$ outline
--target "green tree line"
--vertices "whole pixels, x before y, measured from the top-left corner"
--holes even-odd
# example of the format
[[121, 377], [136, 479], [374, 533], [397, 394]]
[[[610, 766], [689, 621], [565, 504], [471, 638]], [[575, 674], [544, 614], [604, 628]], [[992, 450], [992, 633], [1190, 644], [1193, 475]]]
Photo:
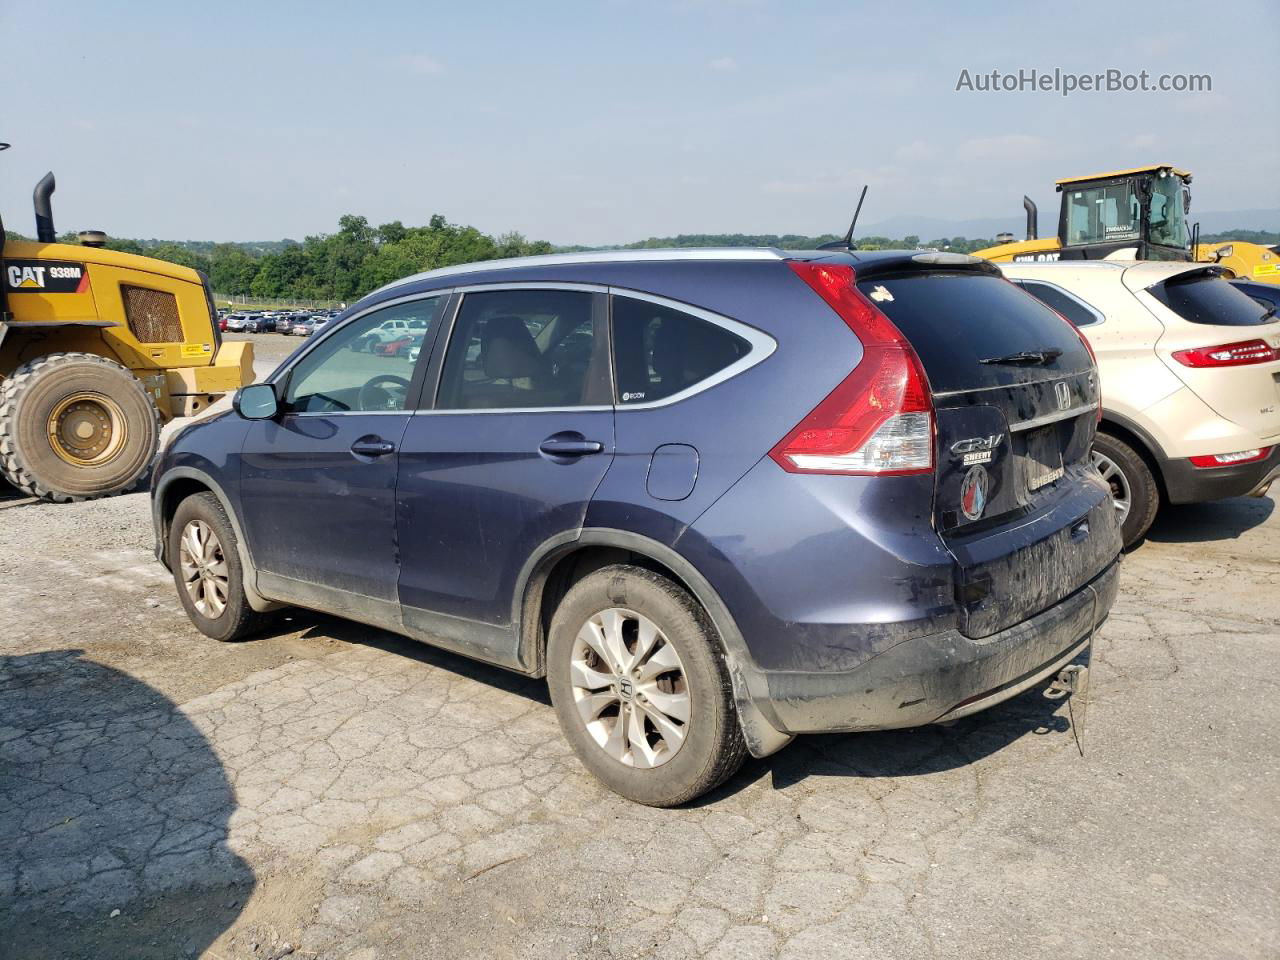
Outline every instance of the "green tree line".
[[[419, 271], [483, 260], [564, 251], [720, 246], [725, 247], [765, 246], [786, 249], [813, 249], [839, 238], [831, 234], [812, 236], [792, 234], [686, 234], [648, 239], [611, 247], [555, 246], [545, 241], [530, 241], [516, 232], [492, 236], [473, 227], [450, 223], [442, 215], [433, 216], [426, 226], [406, 227], [399, 220], [372, 227], [364, 216], [348, 215], [340, 217], [337, 232], [306, 237], [301, 243], [291, 240], [250, 243], [110, 239], [106, 245], [111, 249], [141, 254], [205, 271], [218, 294], [287, 299], [351, 301], [384, 284]], [[915, 235], [898, 238], [867, 236], [854, 239], [858, 249], [913, 249], [919, 247], [969, 253], [995, 244], [992, 238], [941, 237], [925, 241]], [[1236, 230], [1202, 236], [1202, 243], [1234, 239], [1270, 245], [1280, 243], [1280, 232]], [[61, 236], [63, 242], [77, 243], [75, 235]], [[15, 240], [21, 235], [6, 231]]]
[[344, 215], [334, 233], [307, 237], [302, 243], [286, 243], [279, 250], [258, 254], [239, 244], [216, 244], [207, 253], [176, 243], [143, 244], [132, 240], [109, 240], [112, 249], [143, 254], [205, 271], [216, 293], [257, 297], [352, 301], [382, 285], [415, 272], [475, 261], [552, 252], [551, 243], [529, 240], [515, 232], [493, 237], [473, 227], [449, 223], [443, 216], [434, 215], [426, 226], [407, 227], [397, 220], [375, 227], [363, 216]]

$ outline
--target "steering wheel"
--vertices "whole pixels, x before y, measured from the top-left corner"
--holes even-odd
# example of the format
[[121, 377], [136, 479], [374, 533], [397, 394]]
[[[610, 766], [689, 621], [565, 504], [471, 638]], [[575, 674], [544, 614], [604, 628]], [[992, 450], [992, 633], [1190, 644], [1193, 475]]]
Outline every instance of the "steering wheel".
[[[364, 411], [381, 410], [395, 410], [403, 408], [410, 382], [407, 378], [389, 374], [381, 374], [372, 378], [361, 387], [358, 394], [359, 408]], [[397, 390], [387, 389], [390, 387], [400, 388]]]

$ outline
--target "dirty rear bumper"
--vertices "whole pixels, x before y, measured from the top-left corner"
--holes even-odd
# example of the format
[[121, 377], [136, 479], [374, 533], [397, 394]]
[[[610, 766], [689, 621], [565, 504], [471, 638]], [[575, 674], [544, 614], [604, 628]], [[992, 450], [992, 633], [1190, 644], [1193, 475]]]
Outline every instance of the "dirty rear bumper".
[[1038, 616], [978, 641], [953, 631], [907, 640], [872, 658], [856, 670], [835, 673], [765, 671], [755, 689], [768, 692], [754, 704], [779, 734], [881, 730], [916, 726], [959, 718], [1005, 701], [1055, 674], [1089, 645], [1094, 629], [1104, 621], [1115, 600], [1118, 588], [1117, 560], [1091, 582]]

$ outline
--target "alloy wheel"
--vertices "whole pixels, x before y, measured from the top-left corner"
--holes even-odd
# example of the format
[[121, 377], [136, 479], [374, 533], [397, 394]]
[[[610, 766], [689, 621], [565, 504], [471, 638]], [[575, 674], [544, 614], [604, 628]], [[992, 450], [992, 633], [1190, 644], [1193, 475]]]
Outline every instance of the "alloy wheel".
[[636, 769], [658, 767], [672, 759], [684, 743], [691, 714], [690, 692], [685, 670], [677, 651], [653, 620], [625, 608], [609, 608], [590, 617], [576, 635], [570, 662], [570, 680], [578, 714], [595, 743], [613, 759]]
[[200, 614], [210, 619], [217, 619], [225, 610], [229, 594], [229, 568], [220, 542], [210, 525], [199, 519], [188, 522], [181, 535], [179, 562], [184, 585], [191, 603]]
[[1095, 447], [1091, 452], [1091, 462], [1097, 468], [1103, 479], [1110, 487], [1114, 506], [1117, 512], [1118, 518], [1122, 524], [1130, 512], [1132, 501], [1131, 492], [1128, 479], [1120, 468], [1113, 460], [1098, 452]]

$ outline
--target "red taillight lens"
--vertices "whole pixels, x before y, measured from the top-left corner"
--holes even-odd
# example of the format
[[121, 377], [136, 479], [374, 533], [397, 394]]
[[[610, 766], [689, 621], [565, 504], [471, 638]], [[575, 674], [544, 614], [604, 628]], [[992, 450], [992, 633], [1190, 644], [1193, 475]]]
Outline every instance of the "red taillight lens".
[[1245, 464], [1262, 460], [1268, 457], [1272, 451], [1272, 447], [1264, 447], [1224, 454], [1216, 455], [1194, 456], [1189, 458], [1191, 463], [1198, 468], [1210, 468]]
[[833, 391], [770, 451], [770, 456], [788, 472], [885, 475], [928, 474], [933, 468], [933, 409], [928, 382], [915, 351], [894, 324], [857, 290], [852, 266], [791, 261], [790, 268], [827, 302], [862, 342], [864, 350], [860, 363]]
[[1264, 340], [1256, 339], [1217, 346], [1176, 351], [1172, 354], [1173, 358], [1183, 365], [1195, 368], [1236, 366], [1270, 362], [1280, 358], [1280, 354]]

